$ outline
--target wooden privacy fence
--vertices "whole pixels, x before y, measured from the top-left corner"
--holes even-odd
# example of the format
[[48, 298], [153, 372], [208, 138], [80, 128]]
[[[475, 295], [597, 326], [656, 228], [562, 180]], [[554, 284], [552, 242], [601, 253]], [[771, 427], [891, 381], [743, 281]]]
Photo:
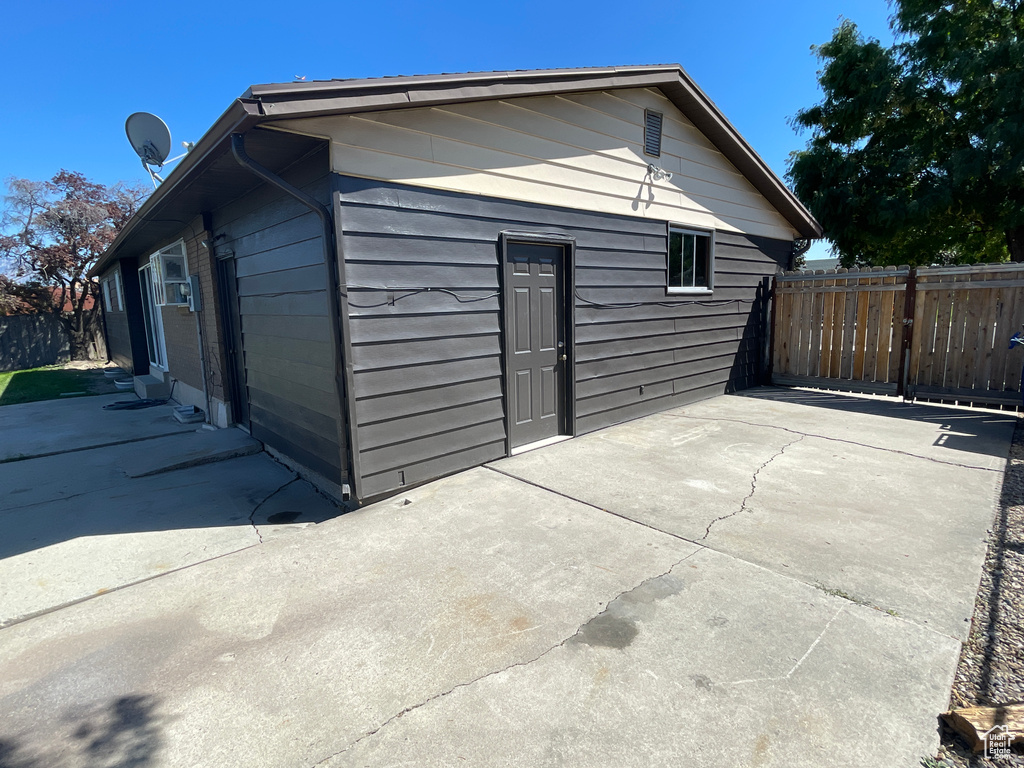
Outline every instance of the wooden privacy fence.
[[920, 268], [881, 268], [784, 273], [775, 277], [772, 338], [772, 382], [781, 385], [810, 386], [848, 391], [902, 395], [906, 400], [923, 399], [994, 405], [1020, 405], [1021, 366], [1024, 361], [1024, 346], [1009, 350], [1009, 339], [1024, 325], [1024, 263]]

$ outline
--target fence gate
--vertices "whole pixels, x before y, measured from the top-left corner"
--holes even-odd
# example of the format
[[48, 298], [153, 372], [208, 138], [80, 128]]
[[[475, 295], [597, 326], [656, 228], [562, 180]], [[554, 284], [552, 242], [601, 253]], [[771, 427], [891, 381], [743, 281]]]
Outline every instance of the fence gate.
[[1009, 339], [1024, 324], [1024, 264], [1008, 264], [917, 268], [885, 268], [788, 273], [775, 277], [772, 343], [772, 382], [776, 384], [810, 386], [847, 391], [902, 395], [907, 400], [922, 399], [993, 405], [1020, 405], [1021, 364], [1024, 360], [1024, 348], [1009, 349]]

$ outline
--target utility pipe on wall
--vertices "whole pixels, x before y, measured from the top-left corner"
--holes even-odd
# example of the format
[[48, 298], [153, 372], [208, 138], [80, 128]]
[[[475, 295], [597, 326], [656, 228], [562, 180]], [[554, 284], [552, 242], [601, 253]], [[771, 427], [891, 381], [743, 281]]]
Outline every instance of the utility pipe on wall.
[[199, 346], [199, 356], [204, 397], [206, 409], [206, 423], [213, 425], [215, 424], [211, 408], [211, 397], [209, 391], [208, 376], [205, 352], [205, 339], [200, 315], [201, 311], [194, 312], [196, 318], [197, 334]]
[[[302, 203], [316, 214], [320, 220], [322, 229], [323, 256], [326, 273], [328, 301], [328, 307], [331, 317], [330, 327], [333, 347], [334, 379], [341, 423], [352, 420], [346, 397], [346, 380], [341, 357], [342, 341], [339, 325], [341, 318], [338, 296], [337, 269], [333, 218], [327, 207], [305, 192], [289, 183], [251, 159], [246, 153], [244, 134], [234, 132], [231, 136], [232, 153], [238, 163], [266, 182], [278, 188]], [[360, 482], [356, 472], [351, 471], [353, 465], [349, 453], [352, 449], [352, 439], [350, 435], [339, 435], [340, 453], [339, 457], [342, 471], [348, 471], [356, 498], [361, 498], [359, 486]], [[347, 485], [342, 478], [343, 494]], [[355, 428], [354, 424], [350, 424], [352, 432]]]

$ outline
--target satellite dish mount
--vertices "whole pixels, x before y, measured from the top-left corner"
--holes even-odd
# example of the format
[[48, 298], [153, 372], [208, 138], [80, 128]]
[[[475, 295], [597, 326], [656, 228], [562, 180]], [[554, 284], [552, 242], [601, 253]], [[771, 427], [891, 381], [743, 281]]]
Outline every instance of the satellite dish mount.
[[156, 188], [163, 178], [157, 173], [167, 164], [183, 158], [186, 153], [167, 160], [171, 147], [171, 136], [168, 126], [157, 116], [147, 112], [137, 112], [128, 117], [125, 124], [125, 130], [129, 140]]

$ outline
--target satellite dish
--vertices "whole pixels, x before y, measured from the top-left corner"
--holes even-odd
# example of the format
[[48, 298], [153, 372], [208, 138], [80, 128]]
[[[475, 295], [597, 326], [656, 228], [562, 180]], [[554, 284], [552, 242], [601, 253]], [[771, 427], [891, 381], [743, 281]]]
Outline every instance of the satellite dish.
[[125, 128], [128, 139], [145, 166], [153, 165], [161, 168], [171, 151], [171, 138], [170, 131], [166, 124], [157, 116], [146, 112], [137, 112], [128, 117], [125, 124]]

